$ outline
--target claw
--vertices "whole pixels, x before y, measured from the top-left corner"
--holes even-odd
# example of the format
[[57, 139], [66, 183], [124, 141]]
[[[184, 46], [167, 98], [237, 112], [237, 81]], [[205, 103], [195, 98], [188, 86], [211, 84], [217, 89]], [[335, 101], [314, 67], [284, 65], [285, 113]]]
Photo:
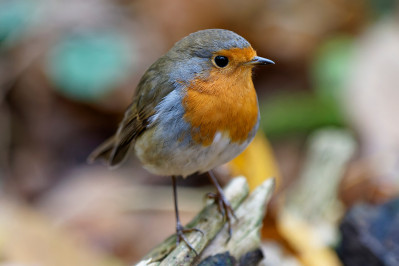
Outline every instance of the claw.
[[227, 199], [225, 198], [224, 194], [218, 193], [208, 193], [208, 195], [212, 195], [208, 198], [214, 199], [218, 207], [218, 209], [223, 218], [227, 221], [228, 225], [228, 232], [229, 236], [227, 242], [230, 240], [232, 233], [232, 225], [231, 221], [234, 219], [237, 220], [237, 218], [234, 212], [234, 210], [231, 206]]
[[210, 199], [214, 199], [218, 197], [219, 196], [215, 193], [211, 192], [208, 193], [204, 196]]
[[226, 242], [227, 242], [231, 239], [232, 233], [232, 225], [231, 220], [233, 219], [238, 220], [231, 205], [224, 195], [223, 191], [217, 181], [212, 172], [208, 172], [210, 178], [217, 190], [217, 192], [215, 193], [209, 193], [207, 194], [208, 198], [213, 199], [214, 199], [217, 204], [219, 212], [220, 212], [223, 218], [227, 221], [228, 225], [228, 235], [229, 235]]
[[189, 248], [198, 256], [198, 254], [194, 247], [192, 246], [188, 240], [185, 235], [185, 233], [189, 233], [194, 231], [199, 232], [203, 235], [204, 235], [204, 233], [201, 229], [195, 228], [184, 228], [179, 221], [176, 225], [176, 236], [177, 234], [176, 241], [176, 246], [178, 246], [180, 242], [180, 241], [184, 241]]

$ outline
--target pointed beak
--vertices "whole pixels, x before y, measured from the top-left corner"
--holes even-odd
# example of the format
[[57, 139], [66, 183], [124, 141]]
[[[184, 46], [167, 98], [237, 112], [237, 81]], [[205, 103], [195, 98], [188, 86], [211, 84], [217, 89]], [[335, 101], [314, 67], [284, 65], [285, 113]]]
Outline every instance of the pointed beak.
[[255, 56], [252, 60], [246, 63], [248, 65], [261, 65], [276, 64], [273, 61], [268, 59], [257, 56]]

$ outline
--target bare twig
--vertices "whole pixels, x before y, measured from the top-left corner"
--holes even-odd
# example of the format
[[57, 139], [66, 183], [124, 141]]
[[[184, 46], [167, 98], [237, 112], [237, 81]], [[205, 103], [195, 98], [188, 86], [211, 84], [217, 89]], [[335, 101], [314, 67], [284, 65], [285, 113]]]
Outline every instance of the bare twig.
[[265, 207], [271, 196], [274, 185], [274, 179], [268, 179], [260, 186], [248, 197], [249, 189], [245, 178], [240, 177], [232, 180], [225, 189], [225, 195], [235, 210], [238, 220], [233, 222], [233, 235], [229, 242], [225, 243], [228, 238], [227, 227], [215, 204], [208, 205], [186, 226], [189, 228], [196, 227], [203, 231], [205, 235], [195, 232], [191, 233], [187, 236], [189, 241], [201, 256], [196, 256], [184, 243], [180, 243], [179, 246], [175, 247], [175, 235], [171, 236], [145, 256], [137, 265], [190, 265], [198, 263], [206, 257], [221, 253], [228, 251], [234, 257], [239, 258], [243, 255], [258, 248], [260, 241], [260, 236], [259, 232], [266, 209]]

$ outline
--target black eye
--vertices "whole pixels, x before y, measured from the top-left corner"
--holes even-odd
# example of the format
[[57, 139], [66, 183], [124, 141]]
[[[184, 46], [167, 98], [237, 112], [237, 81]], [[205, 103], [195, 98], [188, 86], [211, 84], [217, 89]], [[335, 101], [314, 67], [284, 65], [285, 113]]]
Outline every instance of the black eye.
[[226, 66], [227, 66], [227, 65], [229, 61], [227, 57], [223, 56], [216, 56], [214, 59], [215, 63], [217, 66], [222, 68]]

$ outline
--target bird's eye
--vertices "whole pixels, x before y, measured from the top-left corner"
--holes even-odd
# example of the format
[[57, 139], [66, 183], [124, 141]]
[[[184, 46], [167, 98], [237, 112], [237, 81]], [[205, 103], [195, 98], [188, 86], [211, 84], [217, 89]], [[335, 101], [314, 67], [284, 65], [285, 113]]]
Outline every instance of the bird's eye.
[[223, 56], [216, 56], [214, 59], [214, 61], [217, 66], [222, 68], [228, 65], [229, 59], [227, 57]]

